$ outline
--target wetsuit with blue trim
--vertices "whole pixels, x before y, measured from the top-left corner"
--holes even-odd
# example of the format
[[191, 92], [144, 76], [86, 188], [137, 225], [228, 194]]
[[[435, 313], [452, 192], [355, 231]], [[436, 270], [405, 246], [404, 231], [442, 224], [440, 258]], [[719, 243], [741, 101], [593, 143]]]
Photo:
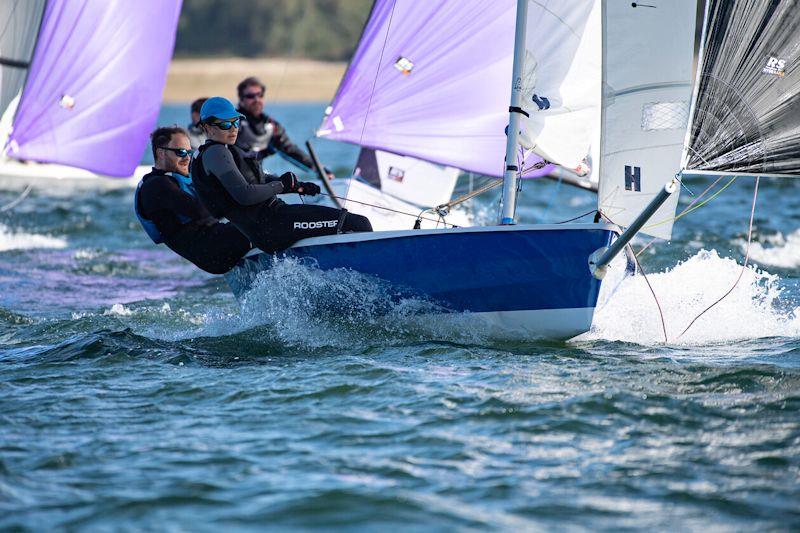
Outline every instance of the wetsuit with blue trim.
[[250, 242], [234, 225], [221, 222], [210, 213], [199, 199], [189, 177], [155, 168], [143, 177], [136, 190], [134, 207], [136, 214], [145, 230], [156, 244], [165, 243], [170, 249], [203, 270], [213, 274], [222, 274], [230, 270], [251, 248]]
[[200, 198], [214, 216], [230, 220], [256, 246], [267, 253], [274, 253], [284, 250], [300, 239], [343, 232], [373, 231], [371, 225], [366, 217], [330, 207], [306, 204], [287, 204], [276, 196], [283, 193], [296, 192], [302, 187], [306, 193], [315, 194], [319, 192], [319, 187], [312, 183], [297, 182], [293, 174], [288, 172], [279, 177], [264, 173], [258, 159], [250, 152], [245, 152], [236, 145], [228, 145], [208, 140], [200, 149], [192, 168], [193, 181]]
[[313, 168], [312, 160], [307, 154], [290, 140], [284, 127], [278, 122], [269, 116], [263, 113], [258, 116], [252, 115], [240, 106], [237, 111], [246, 117], [241, 121], [238, 137], [235, 144], [246, 152], [254, 152], [259, 160], [277, 153], [285, 159], [299, 167], [308, 170]]

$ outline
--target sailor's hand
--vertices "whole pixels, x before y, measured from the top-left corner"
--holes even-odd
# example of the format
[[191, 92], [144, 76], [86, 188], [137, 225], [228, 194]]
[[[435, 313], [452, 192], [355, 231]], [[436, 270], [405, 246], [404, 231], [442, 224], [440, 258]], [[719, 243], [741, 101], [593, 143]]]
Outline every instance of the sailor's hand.
[[295, 174], [291, 172], [286, 172], [280, 176], [280, 180], [283, 186], [283, 193], [287, 193], [296, 192], [299, 185], [297, 178]]
[[332, 180], [336, 178], [334, 174], [330, 168], [326, 166], [323, 167], [323, 172], [328, 180]]
[[304, 195], [310, 196], [314, 196], [320, 193], [321, 191], [320, 187], [316, 184], [312, 182], [299, 182], [298, 185], [298, 193]]

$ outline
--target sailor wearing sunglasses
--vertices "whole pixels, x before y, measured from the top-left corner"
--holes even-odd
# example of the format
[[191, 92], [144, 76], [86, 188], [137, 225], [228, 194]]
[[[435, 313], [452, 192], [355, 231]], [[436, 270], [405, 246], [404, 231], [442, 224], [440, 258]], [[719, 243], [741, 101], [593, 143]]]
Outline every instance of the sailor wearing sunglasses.
[[[304, 170], [312, 170], [313, 164], [308, 154], [292, 142], [281, 124], [264, 112], [265, 86], [257, 77], [248, 77], [238, 84], [237, 89], [239, 104], [237, 110], [242, 117], [236, 144], [245, 151], [254, 151], [259, 159], [278, 153], [285, 159]], [[334, 176], [326, 169], [330, 178]]]
[[302, 238], [348, 232], [373, 230], [367, 217], [324, 206], [305, 204], [286, 204], [276, 196], [283, 193], [294, 193], [313, 196], [320, 192], [319, 186], [310, 182], [299, 182], [293, 173], [287, 172], [278, 177], [263, 172], [260, 161], [250, 152], [246, 152], [235, 145], [242, 117], [228, 100], [221, 97], [212, 97], [201, 107], [201, 122], [208, 140], [200, 147], [198, 156], [192, 165], [192, 180], [200, 198], [214, 217], [229, 219], [255, 246], [266, 252], [274, 253], [285, 249]]
[[200, 268], [213, 274], [222, 274], [231, 269], [251, 248], [249, 240], [232, 224], [222, 223], [209, 212], [198, 198], [189, 176], [189, 169], [192, 152], [187, 132], [178, 126], [156, 129], [151, 135], [151, 143], [155, 164], [151, 172], [143, 177], [136, 190], [134, 208], [137, 217], [150, 238], [157, 244], [164, 243], [175, 252]]

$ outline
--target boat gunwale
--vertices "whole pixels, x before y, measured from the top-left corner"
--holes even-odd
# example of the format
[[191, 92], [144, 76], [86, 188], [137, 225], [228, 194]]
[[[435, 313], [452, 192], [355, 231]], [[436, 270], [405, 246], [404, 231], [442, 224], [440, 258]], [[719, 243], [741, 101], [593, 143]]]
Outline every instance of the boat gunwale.
[[[350, 233], [307, 238], [298, 241], [284, 252], [294, 249], [335, 244], [348, 244], [371, 241], [419, 236], [473, 233], [502, 232], [531, 231], [564, 231], [597, 230], [621, 233], [621, 228], [615, 224], [603, 223], [575, 223], [553, 224], [525, 224], [494, 226], [482, 226], [432, 229], [418, 229], [383, 231]], [[250, 258], [265, 253], [256, 247], [243, 257]]]

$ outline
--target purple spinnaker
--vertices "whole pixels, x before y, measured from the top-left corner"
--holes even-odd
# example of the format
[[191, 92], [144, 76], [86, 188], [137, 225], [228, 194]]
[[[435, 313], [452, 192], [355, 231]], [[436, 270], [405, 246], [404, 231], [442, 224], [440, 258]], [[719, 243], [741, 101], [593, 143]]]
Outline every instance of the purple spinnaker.
[[9, 156], [19, 159], [62, 164], [114, 176], [130, 176], [140, 160], [159, 112], [168, 65], [172, 55], [181, 0], [53, 0], [47, 4], [30, 70], [16, 115], [9, 143]]
[[[320, 131], [320, 136], [405, 155], [486, 175], [499, 177], [503, 176], [513, 60], [516, 4], [515, 0], [458, 0], [377, 0], [356, 51]], [[552, 170], [552, 164], [525, 176], [544, 175]], [[526, 161], [526, 167], [542, 160], [531, 154]]]

